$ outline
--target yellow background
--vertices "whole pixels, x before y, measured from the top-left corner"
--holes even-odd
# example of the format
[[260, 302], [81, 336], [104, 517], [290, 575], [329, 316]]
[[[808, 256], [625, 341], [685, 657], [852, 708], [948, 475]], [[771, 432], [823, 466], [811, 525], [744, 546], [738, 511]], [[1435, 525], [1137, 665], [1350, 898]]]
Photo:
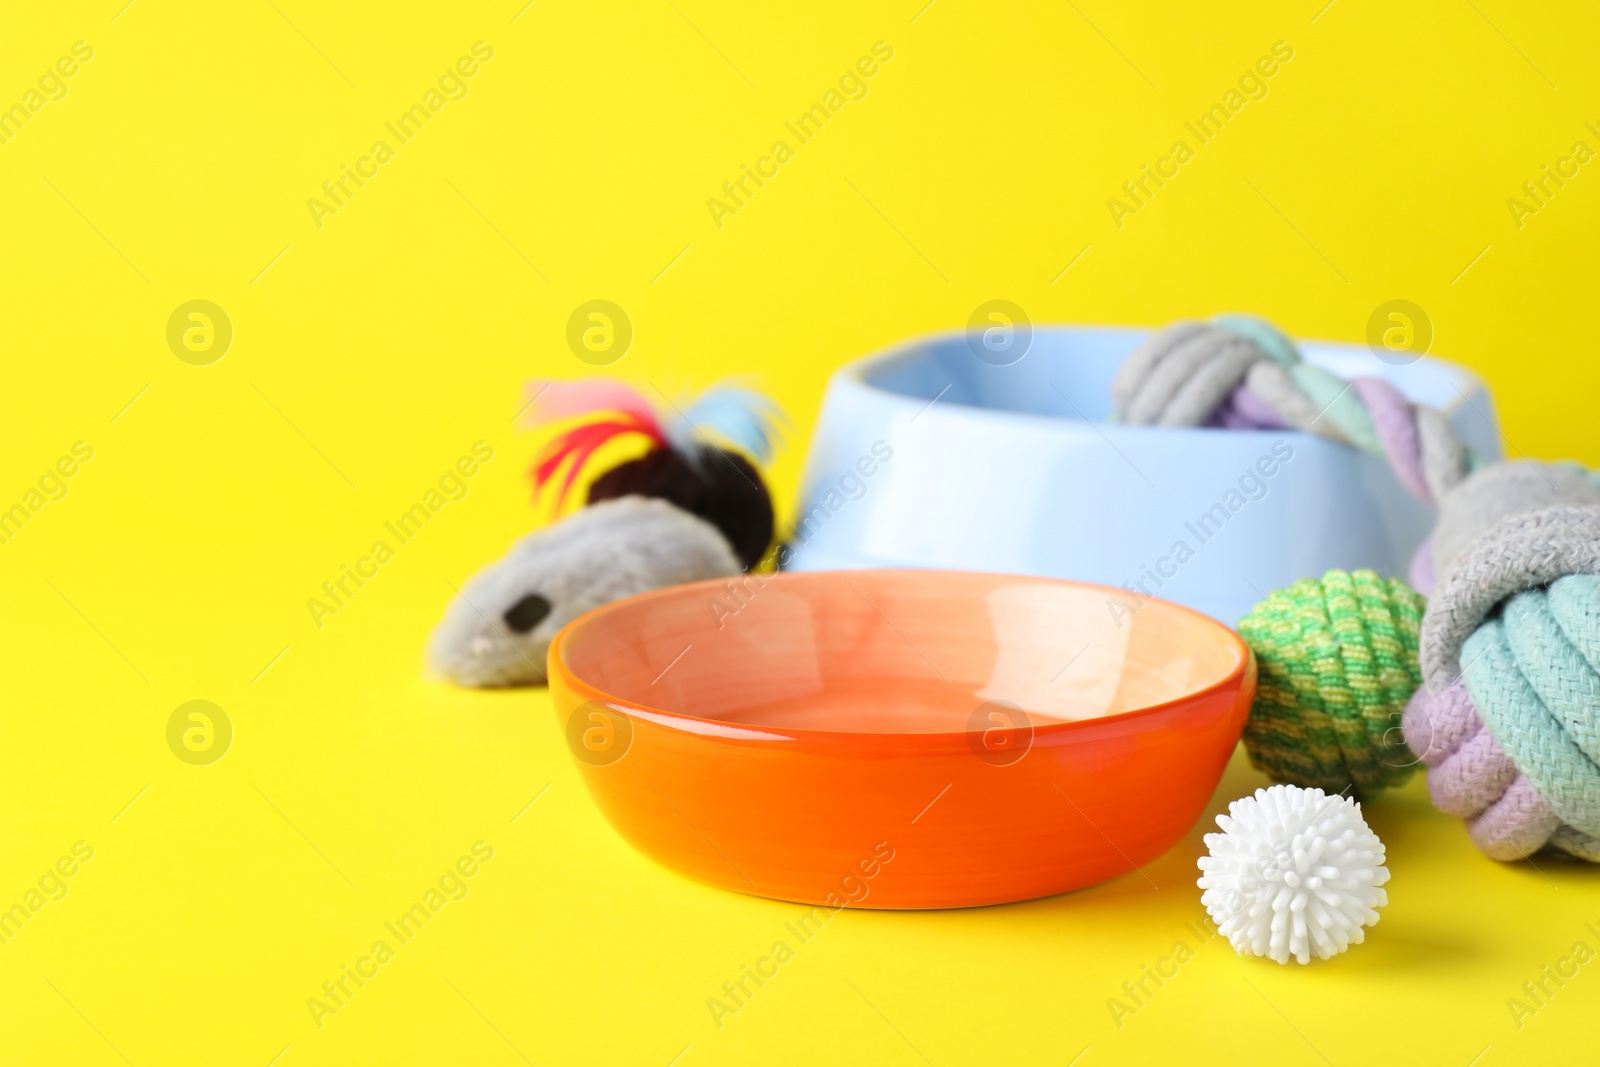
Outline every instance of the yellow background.
[[[1592, 964], [1518, 1029], [1505, 1002], [1600, 923], [1594, 870], [1485, 861], [1416, 784], [1368, 812], [1391, 850], [1392, 902], [1368, 942], [1333, 964], [1295, 970], [1238, 958], [1216, 939], [1119, 1030], [1106, 1003], [1200, 921], [1194, 865], [1203, 826], [1144, 873], [1064, 898], [961, 913], [843, 913], [720, 1031], [704, 1003], [782, 935], [800, 908], [704, 888], [651, 865], [618, 841], [585, 795], [542, 692], [462, 692], [422, 680], [419, 651], [451, 590], [531, 525], [524, 473], [534, 443], [511, 429], [524, 378], [584, 373], [563, 339], [571, 309], [597, 297], [625, 307], [637, 337], [616, 372], [669, 392], [748, 372], [788, 406], [797, 429], [772, 478], [787, 509], [826, 375], [844, 360], [916, 332], [961, 325], [983, 300], [1012, 299], [1036, 321], [1141, 323], [1248, 308], [1303, 336], [1359, 341], [1375, 306], [1409, 298], [1431, 316], [1437, 352], [1477, 368], [1494, 387], [1511, 453], [1600, 463], [1593, 416], [1600, 164], [1592, 162], [1519, 230], [1505, 202], [1600, 124], [1597, 18], [1577, 5], [1458, 0], [1419, 3], [1117, 4], [839, 3], [796, 10], [698, 0], [331, 5], [294, 0], [8, 4], [0, 34], [0, 103], [19, 99], [79, 39], [95, 54], [0, 152], [4, 389], [0, 391], [0, 500], [8, 507], [80, 439], [95, 455], [11, 543], [1, 545], [0, 905], [17, 900], [79, 839], [96, 855], [0, 954], [0, 1062], [101, 1064], [532, 1063], [1142, 1063], [1166, 1057], [1221, 1062], [1492, 1064], [1592, 1058], [1600, 971]], [[319, 1030], [305, 1004], [480, 838], [496, 849], [469, 889]], [[497, 455], [428, 527], [319, 630], [304, 604], [480, 438]], [[1115, 227], [1105, 204], [1280, 39], [1295, 58], [1145, 209]], [[495, 49], [468, 87], [319, 230], [305, 205], [479, 39]], [[895, 57], [748, 205], [716, 227], [705, 204], [880, 39]], [[172, 310], [199, 297], [224, 307], [236, 331], [230, 352], [209, 367], [180, 363], [164, 341]], [[168, 715], [196, 697], [224, 707], [237, 734], [220, 763], [189, 767], [166, 747]], [[1236, 759], [1213, 808], [1259, 783]]]

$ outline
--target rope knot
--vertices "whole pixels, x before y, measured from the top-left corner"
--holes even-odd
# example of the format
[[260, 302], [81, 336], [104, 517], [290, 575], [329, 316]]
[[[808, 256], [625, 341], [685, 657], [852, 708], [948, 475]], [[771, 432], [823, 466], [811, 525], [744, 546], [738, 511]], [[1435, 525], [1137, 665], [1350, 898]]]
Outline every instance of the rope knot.
[[1208, 323], [1182, 321], [1156, 332], [1137, 347], [1120, 368], [1112, 383], [1112, 407], [1116, 420], [1133, 425], [1177, 427], [1209, 426], [1236, 429], [1295, 429], [1354, 447], [1386, 459], [1406, 489], [1426, 503], [1435, 503], [1476, 464], [1443, 414], [1431, 407], [1414, 404], [1382, 377], [1360, 377], [1347, 381], [1303, 358], [1294, 343], [1273, 325], [1250, 315], [1218, 315]]

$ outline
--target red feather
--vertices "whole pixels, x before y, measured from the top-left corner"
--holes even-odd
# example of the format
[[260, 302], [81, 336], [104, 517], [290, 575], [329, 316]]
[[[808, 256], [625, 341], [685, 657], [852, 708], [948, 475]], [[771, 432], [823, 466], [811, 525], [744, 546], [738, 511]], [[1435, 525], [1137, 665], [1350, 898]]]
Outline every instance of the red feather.
[[534, 485], [534, 498], [536, 502], [565, 463], [567, 469], [556, 499], [556, 508], [560, 507], [584, 466], [596, 451], [609, 441], [625, 433], [642, 433], [658, 448], [667, 447], [667, 440], [654, 420], [646, 420], [633, 413], [625, 413], [615, 420], [586, 423], [565, 431], [548, 442], [536, 456], [534, 466], [530, 472]]

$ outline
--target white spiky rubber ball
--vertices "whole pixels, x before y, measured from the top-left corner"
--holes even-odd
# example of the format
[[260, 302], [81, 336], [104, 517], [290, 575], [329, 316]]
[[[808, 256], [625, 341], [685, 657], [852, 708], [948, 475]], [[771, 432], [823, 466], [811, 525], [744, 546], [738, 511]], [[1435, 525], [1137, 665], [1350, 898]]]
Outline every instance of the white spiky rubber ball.
[[1335, 956], [1364, 941], [1364, 928], [1379, 921], [1376, 909], [1388, 903], [1383, 885], [1389, 880], [1383, 844], [1363, 820], [1359, 804], [1353, 799], [1325, 794], [1322, 790], [1279, 784], [1230, 803], [1228, 813], [1215, 819], [1223, 832], [1204, 836], [1210, 854], [1199, 858], [1201, 900], [1215, 924], [1241, 955], [1267, 956], [1283, 965], [1292, 957], [1302, 964]]

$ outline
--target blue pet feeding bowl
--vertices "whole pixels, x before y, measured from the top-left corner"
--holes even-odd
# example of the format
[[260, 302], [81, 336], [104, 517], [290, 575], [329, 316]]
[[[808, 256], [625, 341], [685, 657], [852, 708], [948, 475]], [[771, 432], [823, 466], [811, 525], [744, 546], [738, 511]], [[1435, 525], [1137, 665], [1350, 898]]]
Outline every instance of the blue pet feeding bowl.
[[[1333, 568], [1368, 568], [1404, 579], [1412, 555], [1432, 527], [1433, 511], [1407, 493], [1382, 458], [1296, 431], [1150, 428], [1109, 423], [1112, 377], [1148, 331], [1097, 327], [1038, 327], [1019, 361], [1001, 367], [977, 358], [964, 331], [916, 339], [842, 367], [830, 382], [809, 455], [787, 567], [800, 570], [907, 567], [1010, 572], [1136, 587], [1234, 624], [1270, 590]], [[1462, 367], [1434, 358], [1393, 366], [1363, 347], [1307, 342], [1302, 356], [1342, 377], [1382, 376], [1408, 397], [1443, 410], [1467, 445], [1491, 461], [1502, 454], [1492, 401], [1482, 381]]]

